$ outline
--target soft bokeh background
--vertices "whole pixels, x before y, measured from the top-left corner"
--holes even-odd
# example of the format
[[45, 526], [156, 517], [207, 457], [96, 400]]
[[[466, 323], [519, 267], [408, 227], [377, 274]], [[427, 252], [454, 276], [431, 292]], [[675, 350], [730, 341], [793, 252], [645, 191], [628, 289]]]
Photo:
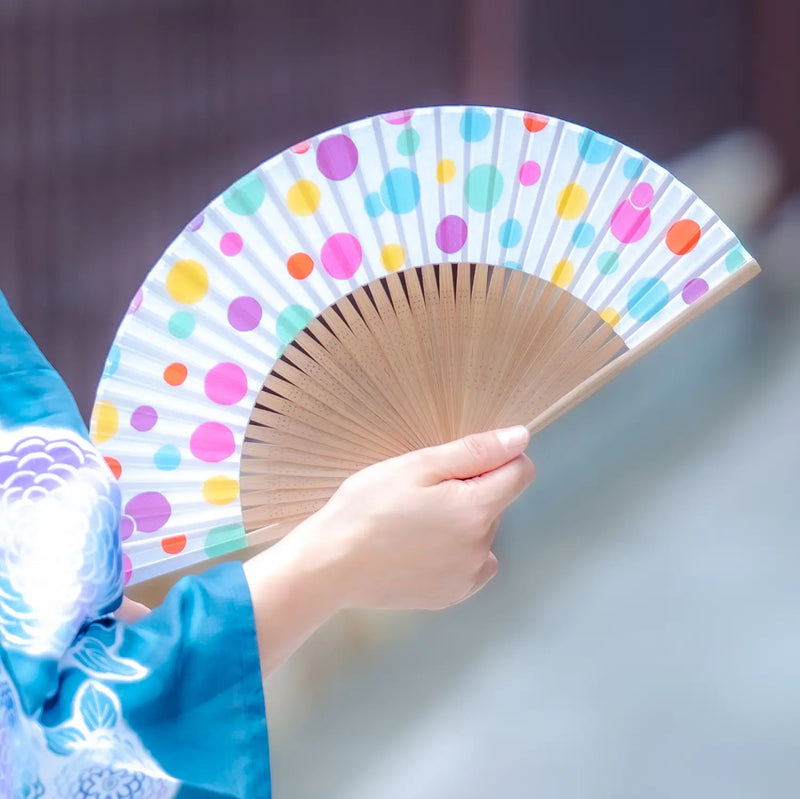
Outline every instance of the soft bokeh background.
[[260, 161], [297, 140], [351, 119], [397, 108], [438, 103], [510, 105], [564, 117], [601, 130], [670, 165], [733, 225], [766, 272], [536, 439], [530, 450], [540, 470], [536, 486], [508, 512], [497, 548], [502, 572], [486, 591], [463, 606], [438, 614], [355, 614], [340, 618], [315, 637], [268, 685], [276, 796], [339, 799], [439, 799], [505, 796], [725, 799], [797, 797], [800, 784], [800, 285], [800, 5], [793, 0], [557, 0], [451, 0], [391, 2], [255, 0], [0, 0], [0, 286], [88, 412], [112, 334], [136, 288], [171, 239], [203, 204]]

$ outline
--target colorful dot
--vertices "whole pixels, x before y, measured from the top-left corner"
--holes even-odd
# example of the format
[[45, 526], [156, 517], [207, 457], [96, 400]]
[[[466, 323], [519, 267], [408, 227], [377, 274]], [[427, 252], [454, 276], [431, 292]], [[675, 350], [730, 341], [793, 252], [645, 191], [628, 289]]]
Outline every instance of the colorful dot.
[[105, 456], [104, 458], [105, 462], [116, 479], [119, 480], [122, 470], [121, 464], [117, 459], [110, 456]]
[[196, 324], [194, 316], [190, 313], [186, 311], [178, 311], [171, 316], [168, 322], [168, 327], [171, 334], [176, 338], [182, 339], [187, 338], [193, 333]]
[[317, 165], [321, 173], [330, 180], [338, 181], [348, 178], [355, 170], [358, 163], [358, 150], [352, 139], [344, 134], [336, 134], [325, 138], [319, 142], [316, 155]]
[[318, 186], [312, 181], [303, 179], [296, 182], [291, 186], [286, 195], [286, 202], [287, 206], [292, 213], [299, 216], [308, 216], [314, 213], [317, 209], [319, 205], [321, 197], [321, 192]]
[[442, 159], [437, 163], [436, 174], [436, 178], [439, 183], [446, 184], [450, 182], [455, 178], [457, 170], [455, 162], [450, 159]]
[[601, 319], [602, 319], [613, 328], [619, 323], [621, 317], [619, 313], [612, 308], [606, 307], [600, 314]]
[[255, 298], [248, 296], [243, 296], [233, 300], [230, 304], [228, 308], [227, 316], [229, 324], [235, 329], [242, 332], [254, 330], [260, 323], [262, 316], [262, 308], [259, 302]]
[[189, 232], [195, 232], [201, 228], [203, 224], [204, 220], [204, 215], [202, 212], [198, 214], [187, 224], [186, 229]]
[[223, 202], [233, 213], [244, 216], [252, 215], [260, 208], [265, 196], [265, 188], [257, 172], [252, 172], [235, 182], [228, 190], [223, 193]]
[[666, 237], [666, 243], [668, 248], [677, 255], [683, 255], [692, 251], [699, 241], [701, 233], [700, 226], [696, 221], [688, 219], [683, 219], [673, 224], [668, 231]]
[[503, 178], [498, 168], [492, 164], [482, 164], [473, 168], [468, 174], [465, 184], [465, 191], [467, 203], [473, 210], [484, 213], [493, 209], [499, 201], [503, 190]]
[[120, 538], [124, 541], [131, 537], [134, 531], [135, 527], [134, 521], [128, 516], [122, 515], [120, 521]]
[[644, 208], [649, 205], [653, 198], [654, 194], [652, 185], [646, 182], [642, 182], [635, 186], [630, 196], [631, 203], [638, 208]]
[[118, 369], [121, 357], [121, 351], [118, 345], [114, 344], [111, 347], [107, 356], [103, 372], [103, 377], [110, 377], [114, 375]]
[[575, 247], [580, 248], [588, 247], [594, 239], [596, 232], [594, 226], [589, 223], [579, 223], [573, 231], [572, 240]]
[[153, 458], [156, 468], [162, 471], [173, 471], [179, 467], [182, 459], [179, 449], [175, 445], [168, 444], [160, 447], [154, 454]]
[[125, 506], [124, 513], [134, 519], [138, 531], [150, 533], [155, 532], [165, 525], [171, 515], [171, 505], [162, 493], [154, 491], [148, 491], [136, 495], [129, 500]]
[[519, 170], [518, 177], [521, 184], [527, 186], [533, 185], [537, 183], [541, 176], [541, 166], [535, 161], [526, 161], [521, 166]]
[[90, 424], [92, 441], [96, 444], [102, 443], [110, 439], [116, 434], [119, 424], [119, 415], [116, 406], [107, 400], [102, 400], [94, 405]]
[[548, 118], [539, 114], [531, 113], [525, 113], [523, 119], [524, 125], [527, 130], [532, 133], [538, 132], [544, 129], [548, 123]]
[[437, 228], [435, 234], [436, 243], [440, 250], [446, 253], [455, 253], [463, 247], [466, 241], [467, 235], [467, 224], [462, 218], [456, 215], [448, 215], [442, 219]]
[[276, 333], [278, 337], [284, 344], [288, 344], [296, 337], [299, 332], [303, 330], [314, 317], [313, 312], [304, 306], [298, 305], [290, 305], [281, 312], [276, 321]]
[[508, 219], [501, 224], [498, 235], [500, 246], [504, 248], [508, 248], [515, 247], [521, 241], [523, 233], [523, 228], [521, 223], [515, 219]]
[[242, 368], [234, 363], [226, 362], [218, 364], [208, 371], [204, 380], [204, 388], [206, 396], [213, 402], [223, 405], [234, 405], [243, 399], [247, 392], [247, 378]]
[[143, 298], [143, 290], [139, 288], [133, 298], [127, 310], [127, 314], [133, 314], [137, 312], [141, 305]]
[[708, 283], [703, 278], [696, 278], [687, 282], [682, 291], [682, 298], [688, 305], [694, 302], [704, 295], [709, 289]]
[[182, 260], [175, 263], [170, 269], [166, 278], [166, 288], [173, 299], [182, 304], [194, 304], [201, 300], [208, 291], [209, 281], [207, 272], [204, 266], [195, 260]]
[[190, 449], [195, 458], [204, 462], [213, 463], [222, 461], [229, 457], [235, 452], [236, 446], [234, 436], [229, 427], [217, 422], [205, 422], [198, 426], [191, 435], [190, 442]]
[[630, 314], [639, 321], [644, 322], [648, 321], [666, 306], [669, 298], [669, 290], [664, 282], [656, 278], [644, 278], [635, 283], [629, 292], [627, 304]]
[[136, 431], [145, 432], [151, 430], [157, 422], [158, 418], [157, 411], [151, 406], [143, 405], [136, 408], [131, 415], [130, 424]]
[[287, 269], [290, 276], [298, 280], [304, 279], [310, 275], [313, 269], [314, 263], [313, 259], [307, 254], [303, 252], [298, 252], [291, 255], [287, 261]]
[[574, 219], [581, 215], [584, 211], [588, 202], [588, 194], [586, 190], [582, 185], [575, 183], [571, 183], [566, 186], [559, 192], [556, 203], [556, 211], [559, 217], [569, 220]]
[[567, 259], [563, 259], [557, 263], [553, 270], [551, 278], [552, 283], [561, 288], [566, 288], [570, 283], [574, 276], [574, 267], [572, 262]]
[[162, 548], [166, 554], [173, 555], [180, 553], [185, 548], [187, 541], [186, 535], [180, 534], [162, 539], [161, 544]]
[[404, 129], [398, 136], [397, 143], [397, 148], [400, 155], [409, 157], [415, 154], [420, 144], [420, 136], [418, 132], [412, 128]]
[[220, 241], [220, 249], [225, 256], [234, 256], [241, 252], [243, 245], [242, 237], [237, 232], [227, 232], [222, 237]]
[[635, 157], [628, 157], [623, 166], [623, 174], [627, 179], [632, 180], [640, 177], [644, 170], [645, 163], [643, 158]]
[[597, 265], [600, 272], [605, 275], [611, 274], [617, 270], [619, 263], [619, 259], [618, 254], [612, 251], [607, 251], [600, 254], [597, 259]]
[[405, 249], [399, 244], [388, 244], [383, 247], [381, 251], [381, 262], [384, 268], [388, 271], [397, 271], [403, 264], [405, 260]]
[[127, 586], [131, 578], [133, 570], [132, 564], [128, 555], [123, 552], [122, 555], [122, 563], [123, 569], [124, 581]]
[[359, 240], [353, 235], [349, 233], [338, 233], [329, 237], [323, 245], [321, 252], [321, 259], [323, 267], [328, 274], [337, 279], [347, 279], [353, 276], [361, 265], [363, 252]]
[[380, 115], [382, 119], [389, 124], [398, 125], [404, 124], [410, 120], [413, 114], [413, 110], [401, 110]]
[[175, 362], [168, 365], [163, 372], [163, 379], [168, 385], [175, 386], [181, 385], [186, 379], [188, 372], [187, 368], [183, 363]]
[[228, 524], [213, 528], [209, 531], [204, 544], [205, 553], [209, 558], [213, 558], [221, 556], [243, 548], [246, 546], [245, 530], [240, 524]]
[[298, 154], [302, 154], [307, 153], [311, 146], [310, 140], [304, 140], [293, 145], [289, 148], [293, 153]]
[[460, 133], [463, 139], [468, 142], [475, 142], [483, 140], [489, 133], [491, 125], [491, 118], [485, 110], [480, 108], [467, 108], [462, 115], [460, 123]]
[[395, 214], [403, 214], [408, 213], [416, 208], [420, 198], [420, 184], [419, 179], [415, 172], [405, 167], [399, 167], [389, 171], [384, 178], [380, 188], [380, 196], [385, 206]]
[[725, 261], [725, 265], [728, 272], [732, 273], [736, 271], [744, 265], [746, 261], [745, 253], [741, 245], [738, 245], [726, 255]]
[[376, 192], [372, 192], [365, 197], [364, 203], [366, 214], [372, 218], [376, 218], [385, 212], [385, 208], [381, 200], [380, 195]]
[[206, 502], [216, 505], [226, 505], [236, 500], [239, 494], [239, 485], [237, 481], [224, 475], [217, 475], [206, 480], [203, 485], [202, 493]]
[[587, 129], [580, 134], [578, 142], [578, 147], [581, 158], [587, 163], [592, 164], [604, 163], [613, 153], [616, 143], [611, 139], [593, 131]]
[[506, 268], [518, 270], [522, 270], [522, 265], [518, 262], [512, 260], [508, 260], [503, 263], [503, 266]]

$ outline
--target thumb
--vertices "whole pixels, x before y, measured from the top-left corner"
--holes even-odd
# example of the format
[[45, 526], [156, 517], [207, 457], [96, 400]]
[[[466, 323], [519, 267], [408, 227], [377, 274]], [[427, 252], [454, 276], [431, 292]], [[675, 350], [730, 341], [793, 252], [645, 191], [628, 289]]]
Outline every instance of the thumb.
[[420, 450], [418, 454], [423, 459], [424, 469], [432, 482], [438, 482], [449, 479], [465, 479], [477, 476], [496, 469], [514, 459], [524, 451], [529, 441], [529, 434], [526, 427], [520, 425], [512, 427], [470, 435], [445, 444]]

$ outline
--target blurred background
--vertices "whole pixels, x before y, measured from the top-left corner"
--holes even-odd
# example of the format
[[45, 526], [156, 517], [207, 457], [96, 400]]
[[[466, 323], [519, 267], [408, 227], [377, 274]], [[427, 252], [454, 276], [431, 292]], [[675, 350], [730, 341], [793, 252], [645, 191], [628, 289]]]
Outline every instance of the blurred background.
[[[351, 119], [409, 106], [469, 103], [519, 107], [572, 120], [609, 134], [673, 168], [736, 230], [766, 272], [532, 442], [539, 480], [506, 516], [497, 547], [501, 573], [484, 592], [458, 608], [438, 614], [350, 614], [319, 633], [268, 685], [275, 796], [371, 799], [469, 799], [481, 797], [637, 798], [796, 797], [800, 791], [800, 303], [800, 7], [796, 0], [551, 0], [262, 1], [246, 0], [0, 0], [0, 288], [74, 392], [86, 417], [113, 333], [139, 283], [174, 236], [213, 196], [265, 158], [298, 140]], [[143, 587], [140, 596], [154, 600], [163, 587]]]

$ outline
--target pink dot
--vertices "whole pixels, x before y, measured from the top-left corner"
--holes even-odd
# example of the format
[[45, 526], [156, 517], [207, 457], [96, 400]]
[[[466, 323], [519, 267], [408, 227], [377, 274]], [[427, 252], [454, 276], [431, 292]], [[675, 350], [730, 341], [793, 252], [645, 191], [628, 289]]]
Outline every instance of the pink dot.
[[337, 279], [346, 279], [352, 277], [358, 269], [362, 260], [362, 250], [359, 240], [350, 233], [338, 233], [331, 236], [324, 244], [321, 251], [321, 261], [328, 274]]
[[186, 227], [186, 230], [190, 232], [195, 232], [200, 229], [204, 221], [204, 215], [202, 212], [195, 216], [192, 220]]
[[244, 332], [255, 329], [260, 323], [262, 316], [262, 309], [259, 303], [254, 297], [242, 296], [232, 301], [229, 306], [227, 316], [229, 323], [234, 329]]
[[317, 166], [324, 176], [331, 180], [342, 180], [348, 177], [355, 171], [358, 161], [358, 151], [354, 141], [344, 134], [336, 134], [323, 139], [318, 146], [316, 156]]
[[134, 533], [134, 523], [131, 517], [123, 515], [120, 521], [120, 536], [123, 541], [128, 539]]
[[216, 422], [206, 422], [197, 427], [190, 438], [190, 449], [193, 455], [198, 459], [205, 462], [214, 463], [224, 460], [235, 452], [235, 442], [233, 433], [227, 426]]
[[220, 249], [225, 256], [234, 256], [241, 252], [243, 245], [242, 238], [238, 233], [232, 232], [227, 232], [222, 237], [220, 241]]
[[683, 289], [682, 294], [683, 299], [687, 304], [691, 304], [700, 298], [708, 291], [709, 287], [706, 281], [700, 277], [687, 282]]
[[124, 579], [126, 586], [130, 581], [133, 569], [130, 559], [126, 553], [122, 553], [122, 564]]
[[290, 147], [290, 149], [293, 153], [300, 154], [304, 154], [310, 149], [311, 143], [308, 139], [295, 144]]
[[527, 186], [534, 185], [540, 179], [541, 173], [541, 167], [536, 161], [527, 161], [522, 164], [519, 171], [519, 179], [521, 184]]
[[143, 292], [141, 287], [136, 293], [128, 308], [127, 313], [132, 314], [136, 313], [141, 305], [143, 298]]
[[464, 245], [467, 237], [467, 224], [461, 217], [454, 215], [449, 215], [442, 219], [437, 227], [435, 235], [437, 245], [443, 252], [450, 253], [458, 252]]
[[216, 365], [206, 374], [204, 382], [205, 393], [210, 400], [220, 405], [234, 405], [242, 399], [247, 392], [247, 378], [241, 367], [236, 364], [227, 362]]
[[130, 422], [132, 427], [137, 431], [144, 432], [151, 430], [155, 425], [158, 419], [157, 411], [153, 407], [144, 405], [136, 408], [132, 413]]
[[651, 185], [647, 183], [639, 183], [633, 190], [630, 196], [631, 201], [633, 205], [639, 208], [643, 208], [650, 204], [653, 197], [653, 189]]
[[410, 120], [413, 114], [413, 110], [401, 110], [380, 115], [382, 119], [389, 124], [398, 125], [404, 124]]
[[134, 519], [138, 532], [154, 532], [160, 529], [169, 520], [171, 513], [171, 506], [165, 496], [159, 492], [153, 491], [148, 491], [136, 495], [129, 500], [125, 506], [123, 512]]

